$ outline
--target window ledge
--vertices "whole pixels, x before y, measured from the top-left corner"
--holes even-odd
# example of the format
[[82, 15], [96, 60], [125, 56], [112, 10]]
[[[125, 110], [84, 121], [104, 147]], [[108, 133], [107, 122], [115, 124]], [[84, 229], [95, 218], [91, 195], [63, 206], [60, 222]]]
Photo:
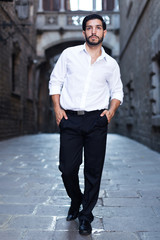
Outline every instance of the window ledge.
[[133, 125], [134, 124], [134, 120], [132, 116], [128, 116], [126, 119], [126, 125]]
[[20, 93], [12, 91], [12, 93], [11, 93], [13, 97], [20, 98], [21, 97]]
[[159, 127], [160, 127], [160, 113], [159, 115], [153, 116], [152, 117], [152, 126]]

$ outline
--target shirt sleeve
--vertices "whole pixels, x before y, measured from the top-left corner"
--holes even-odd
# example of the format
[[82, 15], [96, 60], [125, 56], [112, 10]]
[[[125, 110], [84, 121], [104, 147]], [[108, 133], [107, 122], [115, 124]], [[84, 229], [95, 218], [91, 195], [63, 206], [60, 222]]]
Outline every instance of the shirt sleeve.
[[61, 94], [61, 93], [65, 79], [66, 73], [66, 69], [67, 69], [66, 65], [67, 59], [66, 54], [66, 50], [64, 50], [58, 60], [50, 76], [49, 87], [49, 95]]
[[116, 65], [113, 71], [110, 81], [110, 92], [111, 100], [114, 99], [116, 99], [120, 101], [122, 105], [123, 101], [123, 95], [124, 97], [123, 91], [123, 87], [121, 79], [120, 70], [118, 65], [116, 62]]

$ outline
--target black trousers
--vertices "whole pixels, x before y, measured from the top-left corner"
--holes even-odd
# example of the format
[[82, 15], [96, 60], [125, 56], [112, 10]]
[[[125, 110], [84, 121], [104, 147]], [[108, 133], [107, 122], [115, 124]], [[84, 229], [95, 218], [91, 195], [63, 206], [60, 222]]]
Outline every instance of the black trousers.
[[[60, 161], [59, 168], [62, 173], [62, 178], [68, 195], [71, 199], [71, 206], [76, 209], [79, 208], [80, 204], [82, 203], [83, 208], [79, 215], [79, 219], [86, 219], [91, 222], [93, 220], [93, 216], [92, 211], [97, 201], [100, 187], [101, 178], [105, 155], [106, 145], [106, 140], [108, 125], [108, 121], [106, 116], [101, 117], [100, 115], [103, 110], [98, 110], [96, 111], [89, 112], [84, 115], [77, 115], [70, 111], [67, 112], [68, 119], [66, 120], [63, 118], [60, 123]], [[83, 152], [84, 154], [84, 192], [82, 193], [80, 188], [78, 175], [80, 166], [82, 162]]]

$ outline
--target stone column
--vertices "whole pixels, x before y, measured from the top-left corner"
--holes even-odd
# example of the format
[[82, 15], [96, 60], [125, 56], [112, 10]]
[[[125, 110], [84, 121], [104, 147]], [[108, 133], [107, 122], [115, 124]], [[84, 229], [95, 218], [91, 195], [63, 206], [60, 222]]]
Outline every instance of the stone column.
[[60, 12], [64, 12], [65, 10], [65, 4], [64, 0], [60, 0]]
[[96, 0], [93, 0], [93, 11], [96, 11]]
[[115, 1], [114, 11], [119, 11], [119, 2], [120, 1], [116, 0]]
[[43, 12], [44, 11], [43, 8], [43, 0], [39, 0], [39, 4], [37, 12]]

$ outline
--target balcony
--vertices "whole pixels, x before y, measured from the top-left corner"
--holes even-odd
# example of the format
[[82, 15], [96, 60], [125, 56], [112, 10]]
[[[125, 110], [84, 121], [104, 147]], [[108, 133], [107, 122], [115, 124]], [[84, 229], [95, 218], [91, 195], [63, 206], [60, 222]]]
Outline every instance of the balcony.
[[[83, 1], [77, 1], [77, 5], [75, 0], [74, 3], [74, 7], [72, 4], [73, 1], [66, 1], [62, 0], [58, 1], [52, 1], [51, 0], [50, 5], [45, 5], [46, 3], [42, 1], [44, 0], [39, 0], [39, 6], [37, 14], [37, 29], [42, 31], [49, 30], [59, 30], [59, 28], [61, 28], [65, 30], [81, 30], [81, 25], [84, 17], [89, 14], [95, 12], [103, 17], [107, 25], [108, 32], [109, 31], [115, 30], [119, 29], [119, 21], [120, 23], [119, 16], [119, 8], [118, 1], [116, 0], [112, 0], [112, 5], [111, 7], [111, 0], [109, 1], [110, 5], [110, 6], [107, 7], [107, 1], [93, 0], [90, 0], [90, 6], [85, 4], [86, 5], [82, 5]], [[69, 6], [69, 7], [64, 5], [68, 2]], [[104, 11], [105, 8], [106, 10], [110, 9], [110, 11]], [[45, 11], [49, 9], [51, 10], [49, 11]], [[83, 12], [82, 9], [86, 9]], [[70, 10], [65, 10], [69, 8]], [[53, 11], [56, 9], [58, 11]], [[112, 7], [113, 9], [111, 12]], [[43, 8], [44, 6], [45, 10]]]
[[[37, 15], [37, 30], [41, 30], [43, 31], [48, 30], [46, 31], [53, 30], [59, 30], [59, 28], [63, 28], [65, 30], [81, 30], [81, 25], [84, 17], [89, 14], [93, 13], [94, 12], [84, 11], [86, 12], [78, 11], [70, 12], [65, 11], [65, 12], [50, 12], [44, 11], [46, 12], [38, 12]], [[120, 12], [107, 12], [101, 11], [99, 12], [95, 12], [100, 15], [104, 18], [104, 19], [107, 25], [107, 30], [109, 31], [118, 30], [120, 26], [119, 13]]]
[[[82, 24], [83, 18], [87, 15], [94, 13], [101, 15], [104, 19], [107, 25], [107, 30], [108, 32], [107, 37], [104, 41], [105, 46], [112, 50], [113, 56], [119, 56], [119, 35], [120, 21], [119, 8], [116, 8], [112, 11], [96, 11], [95, 8], [94, 11], [90, 11], [75, 10], [77, 11], [66, 10], [63, 2], [67, 2], [63, 0], [60, 1], [61, 5], [58, 11], [44, 11], [43, 7], [42, 0], [39, 0], [39, 6], [37, 14], [36, 29], [37, 27], [38, 55], [44, 55], [44, 51], [49, 47], [54, 44], [71, 40], [69, 39], [75, 40], [79, 39], [79, 40], [83, 41], [82, 33]], [[95, 3], [95, 0], [92, 1]], [[119, 2], [115, 0], [115, 2]]]

